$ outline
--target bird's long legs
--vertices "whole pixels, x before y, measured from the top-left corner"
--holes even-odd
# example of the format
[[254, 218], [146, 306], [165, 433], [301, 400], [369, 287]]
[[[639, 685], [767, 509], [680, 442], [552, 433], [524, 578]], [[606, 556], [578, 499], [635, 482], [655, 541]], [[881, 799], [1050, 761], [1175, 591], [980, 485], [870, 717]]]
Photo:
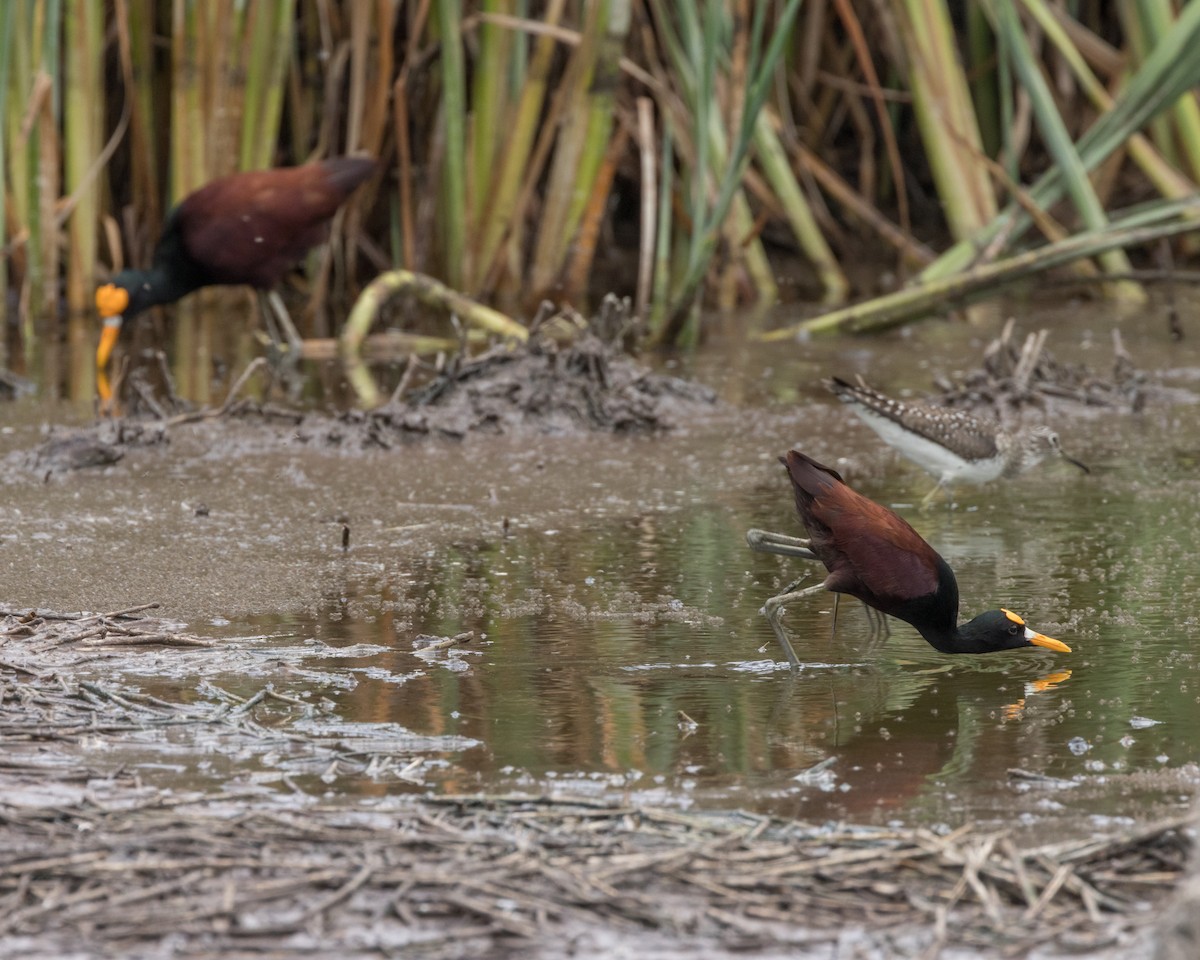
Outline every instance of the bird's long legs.
[[285, 346], [293, 360], [298, 361], [303, 342], [278, 292], [273, 289], [261, 293], [262, 308], [269, 335], [277, 347]]
[[816, 555], [812, 552], [809, 540], [760, 529], [753, 528], [746, 531], [746, 540], [751, 549], [755, 551], [802, 559], [817, 560]]
[[781, 593], [770, 598], [763, 605], [762, 612], [770, 624], [792, 667], [798, 667], [801, 663], [779, 618], [783, 607], [794, 601], [825, 591], [824, 583], [818, 583], [803, 589], [796, 589], [805, 577], [790, 584]]
[[[798, 666], [800, 662], [779, 618], [782, 608], [793, 601], [825, 590], [824, 582], [799, 590], [799, 585], [807, 578], [807, 573], [791, 583], [780, 593], [766, 601], [762, 609], [788, 659], [793, 666]], [[817, 560], [809, 540], [755, 528], [746, 532], [746, 540], [752, 550], [800, 559]], [[886, 615], [863, 602], [863, 607], [867, 614], [871, 635], [885, 638], [890, 634]], [[831, 626], [831, 641], [835, 638], [840, 595], [834, 592], [834, 608]]]
[[259, 291], [259, 301], [270, 342], [267, 346], [268, 364], [273, 374], [277, 376], [290, 396], [298, 397], [302, 386], [302, 379], [299, 373], [303, 342], [278, 292], [274, 290]]
[[[799, 666], [800, 661], [779, 619], [782, 607], [795, 600], [824, 590], [823, 582], [798, 591], [799, 586], [807, 576], [807, 574], [787, 585], [781, 593], [768, 599], [763, 605], [762, 612], [770, 624], [786, 656], [793, 667]], [[755, 528], [746, 532], [746, 539], [751, 550], [794, 558], [813, 560], [817, 559], [811, 548], [809, 540]]]
[[940, 492], [946, 491], [948, 493], [944, 480], [939, 480], [937, 483], [921, 501], [918, 508], [921, 512], [927, 510], [932, 504], [934, 500]]

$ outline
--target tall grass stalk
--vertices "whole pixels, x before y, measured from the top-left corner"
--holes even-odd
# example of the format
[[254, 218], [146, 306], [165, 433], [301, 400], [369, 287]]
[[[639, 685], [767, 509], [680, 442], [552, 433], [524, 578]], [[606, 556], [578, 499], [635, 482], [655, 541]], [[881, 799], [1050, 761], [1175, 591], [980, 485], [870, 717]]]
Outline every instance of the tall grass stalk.
[[7, 166], [7, 185], [10, 195], [5, 221], [12, 220], [15, 230], [12, 258], [23, 279], [19, 299], [23, 307], [20, 328], [23, 353], [33, 346], [34, 311], [31, 307], [31, 289], [38, 276], [39, 246], [36, 231], [36, 143], [27, 126], [35, 77], [34, 37], [32, 19], [33, 3], [28, 0], [4, 5], [9, 39], [2, 54], [7, 62], [5, 92], [6, 151], [0, 154]]
[[285, 82], [292, 50], [292, 30], [295, 19], [294, 0], [260, 0], [247, 9], [244, 71], [246, 79], [243, 103], [241, 149], [239, 168], [243, 170], [263, 169], [271, 165], [276, 149], [275, 137], [263, 136], [264, 132], [278, 130], [282, 113]]
[[[1190, 55], [1200, 42], [1200, 2], [1183, 7], [1176, 22], [1130, 79], [1111, 109], [1096, 120], [1076, 143], [1076, 149], [1085, 168], [1091, 170], [1122, 145], [1150, 119], [1158, 114], [1186, 91], [1200, 83], [1200, 58]], [[1014, 202], [972, 240], [956, 243], [921, 275], [925, 280], [945, 277], [961, 269], [974, 260], [979, 249], [990, 247], [1002, 233], [1010, 243], [1021, 236], [1032, 219]], [[1062, 198], [1062, 172], [1052, 166], [1027, 190], [1028, 200], [1044, 210]]]
[[610, 62], [613, 31], [628, 30], [628, 20], [620, 21], [622, 13], [628, 14], [628, 4], [623, 0], [592, 0], [585, 8], [586, 21], [578, 45], [574, 48], [564, 81], [566, 104], [545, 186], [544, 201], [537, 228], [537, 236], [529, 269], [529, 283], [533, 300], [550, 295], [560, 280], [565, 257], [607, 146], [612, 126], [611, 81], [615, 64]]
[[[1127, 41], [1127, 48], [1130, 62], [1135, 65], [1143, 63], [1154, 47], [1155, 41], [1152, 19], [1148, 11], [1154, 0], [1117, 0], [1115, 5], [1120, 15]], [[1169, 163], [1178, 167], [1180, 159], [1169, 116], [1163, 111], [1147, 120], [1151, 139]]]
[[[1111, 110], [1114, 102], [1112, 95], [1096, 76], [1063, 25], [1060, 10], [1047, 6], [1044, 0], [1023, 0], [1026, 9], [1070, 68], [1080, 87], [1095, 108], [1101, 112]], [[1179, 198], [1189, 195], [1196, 189], [1195, 184], [1167, 162], [1148, 139], [1140, 133], [1134, 133], [1129, 138], [1126, 145], [1132, 159], [1163, 196]]]
[[669, 115], [663, 115], [662, 122], [660, 170], [661, 176], [658, 193], [658, 209], [656, 222], [653, 281], [651, 295], [651, 308], [647, 319], [649, 331], [660, 331], [664, 326], [669, 305], [672, 240], [673, 235], [671, 214], [674, 191], [674, 142], [672, 126]]
[[[514, 79], [506, 69], [514, 43], [525, 43], [524, 36], [514, 37], [512, 32], [485, 18], [478, 29], [478, 53], [472, 84], [470, 192], [468, 197], [472, 235], [484, 220], [491, 196], [496, 161], [509, 131], [504, 128], [509, 111], [510, 82]], [[483, 0], [482, 7], [485, 15], [512, 15], [515, 11], [514, 0]], [[473, 250], [469, 282], [478, 280], [479, 262], [476, 258], [481, 251]]]
[[[0, 8], [0, 90], [10, 91], [11, 56], [13, 45], [15, 10], [16, 3], [9, 3]], [[0, 96], [0, 158], [8, 157], [9, 133], [8, 128], [10, 111], [12, 107], [8, 93]], [[8, 256], [0, 254], [0, 294], [7, 294], [9, 283]], [[0, 250], [6, 250], [9, 238], [7, 215], [0, 215]], [[0, 337], [0, 365], [10, 366], [7, 337]], [[0, 178], [8, 172], [0, 168]], [[0, 195], [7, 196], [7, 190], [0, 190]]]
[[48, 0], [38, 5], [40, 64], [39, 75], [35, 85], [37, 159], [36, 163], [40, 284], [35, 290], [39, 308], [51, 336], [45, 344], [48, 350], [54, 350], [59, 329], [59, 271], [61, 260], [60, 238], [55, 224], [62, 160], [60, 135], [63, 76], [60, 68], [61, 58], [62, 0]]
[[68, 381], [77, 396], [92, 394], [94, 364], [88, 362], [87, 349], [92, 287], [96, 274], [100, 217], [99, 182], [93, 169], [100, 159], [104, 144], [101, 113], [94, 108], [93, 92], [101, 87], [104, 33], [100, 7], [89, 0], [71, 0], [70, 14], [67, 18], [65, 41], [67, 51], [64, 129], [65, 186], [76, 202], [69, 218], [67, 265], [68, 341], [71, 347], [68, 353], [72, 367]]
[[657, 234], [657, 194], [659, 187], [655, 157], [655, 130], [653, 101], [648, 97], [641, 96], [636, 103], [637, 129], [637, 140], [640, 164], [639, 249], [636, 294], [634, 300], [634, 315], [644, 319], [648, 314], [653, 279], [655, 238]]
[[[586, 96], [587, 117], [575, 189], [568, 208], [563, 234], [564, 241], [569, 244], [575, 236], [586, 210], [600, 210], [607, 201], [608, 190], [596, 190], [606, 166], [614, 169], [618, 159], [612, 145], [618, 133], [614, 134], [614, 119], [616, 94], [620, 79], [620, 60], [632, 19], [632, 0], [604, 0], [604, 26], [596, 52], [595, 62]], [[611, 169], [608, 178], [611, 185]]]
[[[1107, 223], [1107, 218], [1058, 110], [1053, 97], [1021, 29], [1013, 0], [984, 0], [1003, 38], [1006, 51], [1024, 88], [1031, 98], [1042, 136], [1062, 175], [1064, 186], [1085, 226], [1092, 231], [1103, 230]], [[1100, 260], [1107, 272], [1120, 275], [1128, 274], [1133, 267], [1122, 249], [1116, 248], [1102, 253]], [[1115, 295], [1135, 302], [1145, 299], [1144, 291], [1135, 283], [1120, 280], [1107, 288]]]
[[985, 169], [975, 161], [983, 152], [982, 141], [967, 81], [954, 40], [953, 28], [946, 0], [893, 0], [895, 13], [907, 33], [910, 68], [909, 79], [923, 144], [951, 232], [958, 240], [970, 236], [994, 217], [996, 210], [995, 196]]
[[[154, 24], [155, 0], [114, 0], [115, 22], [114, 29], [121, 80], [120, 95], [123, 113], [129, 113], [129, 199], [131, 208], [139, 214], [143, 222], [158, 224], [162, 218], [164, 197], [161, 164], [164, 154], [164, 138], [160, 137], [159, 114], [155, 107], [155, 91], [167, 87], [156, 66]], [[126, 240], [138, 264], [150, 256], [151, 237], [130, 228]], [[134, 227], [134, 221], [118, 224], [122, 211], [113, 209], [110, 213], [109, 233], [120, 240], [119, 226]], [[119, 243], [109, 243], [114, 272], [124, 268], [124, 252]]]
[[[1171, 109], [1170, 118], [1173, 123], [1175, 134], [1193, 178], [1200, 178], [1200, 107], [1192, 90], [1180, 96]], [[1169, 32], [1175, 17], [1170, 0], [1143, 0], [1138, 5], [1147, 39], [1154, 46]]]
[[[800, 5], [799, 0], [787, 0], [779, 15], [769, 42], [763, 51], [766, 4], [755, 4], [747, 68], [748, 84], [744, 101], [739, 112], [740, 121], [713, 201], [691, 212], [701, 222], [693, 237], [693, 249], [689, 254], [686, 272], [676, 293], [666, 321], [657, 338], [661, 342], [674, 342], [683, 330], [716, 247], [721, 227], [740, 186], [742, 173], [747, 162], [754, 129], [785, 45], [790, 42], [792, 25]], [[715, 28], [710, 25], [706, 30], [706, 45], [702, 48], [692, 44], [693, 51], [713, 52]], [[682, 64], [681, 75], [686, 78], [696, 69], [705, 71], [707, 59], [699, 63]], [[709, 10], [710, 23], [715, 21], [715, 0], [711, 0]], [[698, 143], [706, 136], [698, 118]], [[656, 0], [655, 9], [663, 16], [662, 4]], [[702, 196], [704, 191], [698, 190], [692, 196]]]
[[794, 234], [797, 238], [805, 255], [814, 265], [821, 279], [824, 303], [842, 303], [849, 294], [849, 283], [833, 252], [821, 231], [793, 172], [786, 152], [778, 137], [768, 111], [762, 110], [755, 125], [754, 138], [758, 162], [778, 198]]
[[[523, 236], [518, 219], [518, 200], [523, 186], [534, 173], [530, 168], [530, 159], [547, 93], [550, 72], [557, 43], [553, 36], [544, 33], [533, 41], [533, 55], [518, 75], [519, 89], [514, 111], [506, 130], [506, 142], [496, 175], [489, 186], [490, 200], [486, 205], [478, 255], [479, 272], [469, 287], [474, 290], [485, 289], [489, 278], [499, 276], [497, 259], [503, 238], [508, 235], [511, 253]], [[542, 21], [549, 27], [557, 26], [563, 14], [565, 0], [550, 0]], [[516, 59], [524, 60], [516, 54], [525, 48], [525, 40], [510, 47]]]
[[437, 24], [441, 41], [442, 119], [444, 143], [444, 163], [441, 178], [442, 214], [439, 221], [442, 232], [444, 273], [451, 286], [460, 289], [468, 272], [466, 239], [467, 219], [466, 192], [466, 140], [465, 119], [467, 114], [466, 81], [463, 47], [461, 8], [459, 0], [435, 0]]

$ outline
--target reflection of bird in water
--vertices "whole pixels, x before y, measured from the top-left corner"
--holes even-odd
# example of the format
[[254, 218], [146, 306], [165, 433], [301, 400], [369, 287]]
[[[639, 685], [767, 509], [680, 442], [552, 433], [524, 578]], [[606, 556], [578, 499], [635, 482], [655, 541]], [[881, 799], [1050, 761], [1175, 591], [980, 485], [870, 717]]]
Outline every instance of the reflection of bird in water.
[[[216, 179], [186, 197], [168, 214], [149, 270], [124, 270], [96, 291], [96, 304], [105, 324], [96, 356], [97, 370], [103, 374], [125, 318], [132, 317], [155, 305], [171, 303], [200, 288], [217, 285], [246, 285], [269, 292], [311, 247], [325, 240], [330, 220], [349, 195], [376, 170], [375, 160], [365, 157], [341, 157], [295, 167], [237, 173]], [[298, 347], [299, 338], [276, 292], [268, 295], [291, 347]], [[270, 325], [271, 313], [263, 309]]]
[[943, 558], [899, 515], [852, 490], [836, 471], [793, 449], [781, 459], [789, 471], [798, 512], [809, 535], [808, 541], [756, 529], [747, 532], [747, 540], [754, 550], [821, 561], [829, 572], [822, 583], [797, 591], [794, 585], [765, 603], [763, 610], [792, 665], [800, 663], [778, 617], [786, 603], [826, 590], [855, 597], [876, 610], [911, 624], [935, 648], [944, 653], [983, 653], [1034, 646], [1070, 653], [1068, 645], [1029, 629], [1019, 615], [1003, 609], [988, 611], [961, 625], [957, 624], [959, 597], [955, 575]]
[[[780, 742], [808, 747], [797, 757], [806, 767], [790, 775], [795, 787], [787, 799], [769, 804], [772, 813], [804, 820], [859, 819], [886, 811], [899, 811], [915, 803], [935, 802], [947, 791], [983, 796], [986, 784], [1003, 781], [1012, 769], [1027, 765], [1025, 740], [1013, 725], [1024, 718], [1005, 703], [1011, 697], [994, 668], [972, 669], [946, 664], [932, 671], [890, 670], [873, 676], [857, 669], [836, 679], [816, 672], [798, 674], [795, 682], [784, 684], [788, 705], [774, 716]], [[1032, 710], [1035, 696], [1065, 681], [1068, 670], [1025, 682], [1025, 710]], [[1047, 709], [1056, 709], [1056, 697], [1047, 697]], [[1007, 723], [995, 723], [994, 718], [1003, 713]]]
[[1035, 466], [1048, 457], [1057, 456], [1088, 473], [1088, 467], [1063, 452], [1057, 433], [1043, 425], [1010, 432], [998, 424], [964, 412], [904, 402], [890, 398], [861, 382], [855, 385], [836, 377], [825, 381], [825, 385], [883, 440], [904, 456], [938, 478], [937, 486], [925, 498], [926, 503], [944, 486], [962, 480], [979, 483], [1017, 475]]

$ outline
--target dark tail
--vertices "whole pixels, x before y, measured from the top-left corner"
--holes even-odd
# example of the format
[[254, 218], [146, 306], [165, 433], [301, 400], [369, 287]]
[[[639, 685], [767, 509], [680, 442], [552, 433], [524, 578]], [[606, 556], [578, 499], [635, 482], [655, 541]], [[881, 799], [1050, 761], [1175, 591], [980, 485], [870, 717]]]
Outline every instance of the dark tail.
[[377, 165], [375, 158], [363, 156], [347, 156], [328, 159], [322, 162], [327, 184], [345, 198], [374, 173]]
[[779, 459], [787, 468], [793, 483], [811, 496], [817, 496], [823, 489], [828, 489], [833, 480], [844, 485], [845, 481], [837, 471], [819, 462], [798, 450], [792, 449]]

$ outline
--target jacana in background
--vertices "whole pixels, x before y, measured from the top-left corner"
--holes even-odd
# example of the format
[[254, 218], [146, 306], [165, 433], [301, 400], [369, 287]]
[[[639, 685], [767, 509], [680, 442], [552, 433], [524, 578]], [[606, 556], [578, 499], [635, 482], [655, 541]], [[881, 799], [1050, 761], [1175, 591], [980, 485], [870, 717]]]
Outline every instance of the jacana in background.
[[835, 377], [823, 383], [885, 442], [936, 477], [938, 484], [923, 500], [926, 505], [941, 488], [958, 481], [981, 483], [1022, 473], [1051, 456], [1057, 456], [1086, 472], [1089, 467], [1063, 453], [1057, 433], [1045, 426], [1036, 426], [1015, 431], [1006, 430], [999, 424], [964, 412], [895, 400], [861, 382], [856, 385]]
[[747, 532], [748, 543], [754, 550], [821, 561], [829, 572], [823, 582], [798, 591], [793, 586], [767, 601], [763, 610], [792, 665], [801, 663], [778, 618], [783, 605], [824, 590], [853, 596], [877, 611], [909, 623], [936, 649], [947, 654], [992, 652], [1035, 646], [1070, 653], [1068, 645], [1031, 630], [1020, 616], [1005, 609], [986, 611], [965, 624], [958, 625], [959, 595], [955, 575], [943, 558], [899, 515], [851, 489], [836, 471], [793, 449], [781, 459], [789, 473], [800, 518], [810, 537], [806, 540], [754, 529]]
[[187, 196], [168, 214], [149, 270], [125, 270], [97, 290], [96, 303], [104, 325], [96, 357], [97, 369], [103, 374], [124, 321], [153, 306], [171, 303], [202, 287], [221, 285], [247, 285], [267, 293], [293, 348], [300, 341], [274, 288], [310, 248], [326, 240], [330, 219], [355, 189], [375, 171], [376, 161], [367, 157], [341, 157], [295, 167], [237, 173], [217, 179]]

